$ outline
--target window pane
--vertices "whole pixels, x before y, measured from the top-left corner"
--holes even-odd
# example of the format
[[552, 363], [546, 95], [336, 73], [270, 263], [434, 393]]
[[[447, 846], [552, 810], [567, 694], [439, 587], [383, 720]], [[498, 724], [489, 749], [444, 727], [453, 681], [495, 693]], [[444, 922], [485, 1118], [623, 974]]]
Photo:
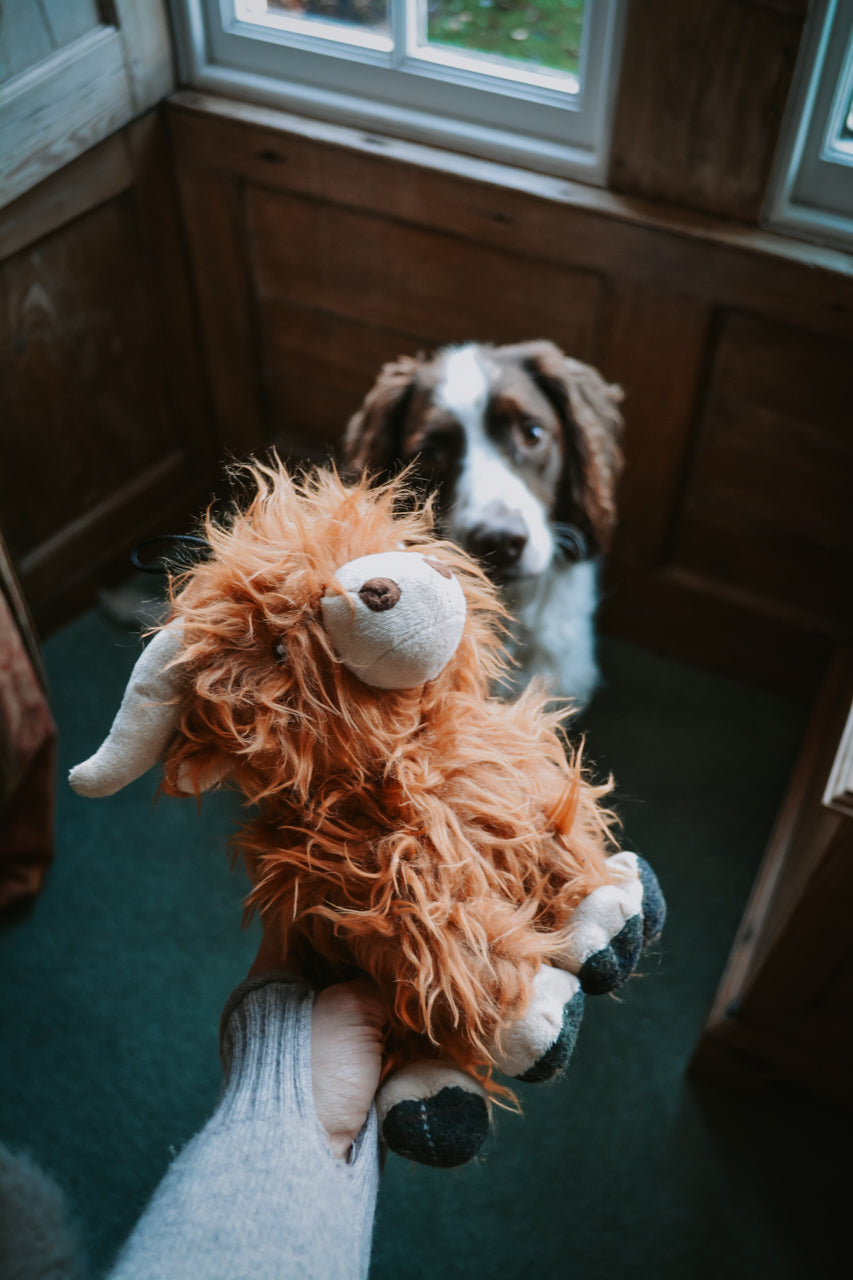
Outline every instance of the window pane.
[[318, 35], [325, 34], [338, 36], [346, 34], [346, 28], [387, 36], [389, 31], [388, 0], [235, 0], [235, 14], [240, 20], [279, 29], [291, 29], [297, 24], [303, 31], [309, 23]]
[[520, 62], [527, 68], [544, 68], [577, 76], [579, 68], [585, 0], [441, 0], [419, 0], [426, 11], [426, 36], [430, 44], [449, 46], [495, 60]]

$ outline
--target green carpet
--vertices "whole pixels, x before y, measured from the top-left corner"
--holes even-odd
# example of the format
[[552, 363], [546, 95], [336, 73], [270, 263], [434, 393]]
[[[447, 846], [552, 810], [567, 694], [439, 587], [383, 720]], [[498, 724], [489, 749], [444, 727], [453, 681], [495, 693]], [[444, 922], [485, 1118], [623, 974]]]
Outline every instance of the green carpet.
[[[375, 1280], [464, 1277], [567, 1277], [591, 1280], [811, 1277], [822, 1272], [846, 1234], [843, 1180], [837, 1176], [851, 1137], [831, 1108], [807, 1098], [781, 1095], [760, 1102], [685, 1081], [684, 1069], [702, 1025], [783, 791], [805, 722], [804, 705], [649, 654], [619, 641], [605, 641], [601, 653], [607, 684], [585, 719], [590, 756], [600, 770], [614, 770], [627, 841], [656, 868], [670, 903], [670, 917], [661, 947], [621, 999], [591, 1000], [569, 1076], [553, 1085], [524, 1087], [525, 1116], [504, 1115], [481, 1161], [457, 1171], [432, 1171], [390, 1157], [383, 1179], [372, 1274]], [[74, 797], [63, 782], [66, 770], [98, 745], [114, 711], [139, 646], [94, 610], [51, 638], [45, 649], [60, 737], [57, 862], [41, 900], [0, 928], [3, 981], [0, 991], [0, 1141], [26, 1150], [61, 1183], [82, 1229], [93, 1276], [108, 1264], [177, 1149], [200, 1127], [215, 1103], [219, 1086], [217, 1025], [220, 1007], [250, 962], [256, 939], [240, 929], [243, 876], [230, 870], [226, 843], [239, 813], [234, 796], [207, 797], [199, 813], [193, 803], [154, 798], [155, 779], [143, 779], [113, 799], [95, 802]]]

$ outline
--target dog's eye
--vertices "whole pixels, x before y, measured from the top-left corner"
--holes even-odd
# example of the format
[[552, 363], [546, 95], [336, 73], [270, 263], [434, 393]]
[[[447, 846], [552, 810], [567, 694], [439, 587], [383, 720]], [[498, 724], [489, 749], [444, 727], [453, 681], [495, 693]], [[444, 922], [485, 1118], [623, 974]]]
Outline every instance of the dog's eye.
[[448, 462], [451, 450], [450, 441], [442, 436], [435, 436], [427, 439], [422, 443], [418, 451], [418, 457], [422, 464], [432, 469], [439, 469], [445, 466]]
[[529, 419], [522, 422], [519, 427], [520, 432], [523, 444], [529, 448], [533, 448], [541, 444], [545, 437], [545, 430], [542, 425], [534, 420]]
[[273, 657], [275, 662], [279, 665], [284, 665], [287, 661], [287, 649], [285, 641], [280, 638], [275, 643], [273, 647]]

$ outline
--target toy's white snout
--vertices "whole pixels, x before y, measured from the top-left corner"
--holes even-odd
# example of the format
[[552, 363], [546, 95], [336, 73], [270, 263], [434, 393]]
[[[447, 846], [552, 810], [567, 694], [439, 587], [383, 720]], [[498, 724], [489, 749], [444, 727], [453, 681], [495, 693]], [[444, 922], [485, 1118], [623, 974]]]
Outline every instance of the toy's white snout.
[[344, 592], [331, 588], [321, 601], [324, 626], [342, 663], [350, 671], [371, 687], [399, 690], [413, 688], [436, 677], [451, 659], [462, 637], [466, 613], [465, 597], [459, 582], [446, 565], [416, 551], [397, 551], [364, 556], [345, 564], [336, 574], [336, 583]]

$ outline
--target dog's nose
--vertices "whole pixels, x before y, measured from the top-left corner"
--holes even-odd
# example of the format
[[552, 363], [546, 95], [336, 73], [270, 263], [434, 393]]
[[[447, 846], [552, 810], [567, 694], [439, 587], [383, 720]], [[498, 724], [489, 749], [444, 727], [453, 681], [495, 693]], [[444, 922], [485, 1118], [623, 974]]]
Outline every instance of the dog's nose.
[[401, 593], [399, 585], [390, 578], [377, 578], [370, 579], [363, 584], [358, 593], [365, 605], [373, 612], [382, 612], [392, 609], [400, 599]]
[[529, 531], [521, 513], [510, 509], [483, 512], [483, 518], [469, 530], [465, 540], [467, 549], [490, 569], [504, 571], [513, 567], [520, 561], [529, 540]]

